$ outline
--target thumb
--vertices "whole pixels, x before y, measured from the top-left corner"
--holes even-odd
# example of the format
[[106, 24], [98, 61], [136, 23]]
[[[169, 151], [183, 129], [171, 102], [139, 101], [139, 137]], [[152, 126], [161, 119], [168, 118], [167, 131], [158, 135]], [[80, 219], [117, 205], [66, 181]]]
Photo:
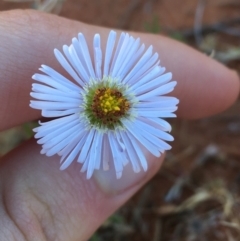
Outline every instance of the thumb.
[[6, 156], [2, 160], [0, 168], [0, 176], [1, 190], [3, 198], [0, 207], [3, 211], [4, 215], [0, 215], [0, 240], [16, 240], [21, 241], [32, 240], [64, 241], [87, 240], [103, 221], [124, 203], [157, 172], [162, 162], [163, 158], [157, 159], [149, 155], [149, 168], [148, 172], [132, 173], [132, 167], [125, 168], [121, 179], [117, 181], [114, 169], [106, 172], [96, 171], [90, 180], [86, 180], [85, 175], [79, 175], [79, 167], [74, 164], [64, 171], [59, 171], [59, 161], [58, 157], [48, 158], [40, 154], [40, 148], [33, 139]]

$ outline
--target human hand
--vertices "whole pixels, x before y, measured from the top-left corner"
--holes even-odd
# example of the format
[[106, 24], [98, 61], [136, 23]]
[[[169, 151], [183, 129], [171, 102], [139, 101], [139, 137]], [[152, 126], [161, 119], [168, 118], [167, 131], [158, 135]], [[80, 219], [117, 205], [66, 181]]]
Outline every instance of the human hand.
[[[31, 140], [2, 158], [0, 165], [0, 190], [2, 198], [0, 205], [0, 241], [40, 241], [44, 240], [53, 241], [63, 241], [87, 240], [103, 221], [124, 203], [156, 173], [161, 165], [164, 157], [158, 158], [148, 155], [149, 169], [146, 173], [133, 174], [130, 169], [124, 170], [121, 180], [116, 180], [115, 173], [96, 171], [91, 180], [86, 180], [85, 174], [80, 174], [78, 164], [73, 164], [63, 172], [59, 171], [59, 158], [55, 156], [50, 158], [40, 155], [40, 146], [36, 145], [36, 140]], [[104, 43], [107, 37], [109, 30], [65, 19], [55, 16], [32, 11], [12, 11], [0, 13], [0, 79], [1, 83], [0, 94], [1, 105], [0, 110], [0, 131], [23, 123], [40, 118], [40, 112], [28, 107], [32, 80], [31, 76], [41, 64], [46, 64], [61, 72], [61, 68], [55, 59], [53, 52], [54, 47], [60, 49], [63, 44], [69, 44], [72, 37], [81, 31], [90, 42], [95, 33], [100, 33]], [[177, 113], [178, 117], [190, 119], [205, 117], [222, 111], [232, 104], [238, 96], [239, 90], [239, 81], [237, 75], [220, 64], [184, 45], [173, 40], [156, 35], [135, 33], [130, 33], [136, 37], [140, 37], [142, 42], [148, 45], [152, 44], [155, 51], [159, 53], [161, 61], [166, 68], [173, 73], [173, 78], [179, 82], [172, 95], [180, 99], [179, 109]]]

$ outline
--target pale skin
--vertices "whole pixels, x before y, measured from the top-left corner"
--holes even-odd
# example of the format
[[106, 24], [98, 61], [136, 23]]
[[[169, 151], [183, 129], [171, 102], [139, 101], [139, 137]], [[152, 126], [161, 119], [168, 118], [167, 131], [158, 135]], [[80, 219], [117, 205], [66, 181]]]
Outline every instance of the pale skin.
[[[149, 169], [146, 173], [133, 174], [128, 169], [124, 174], [124, 180], [115, 182], [114, 175], [110, 174], [97, 173], [91, 180], [86, 180], [85, 175], [79, 172], [80, 166], [77, 162], [64, 171], [59, 171], [59, 156], [49, 158], [39, 154], [40, 149], [35, 140], [30, 140], [1, 159], [0, 168], [0, 190], [1, 194], [0, 207], [0, 241], [82, 241], [87, 240], [106, 218], [121, 206], [152, 177], [160, 168], [163, 158], [156, 158], [148, 155]], [[62, 71], [53, 54], [53, 48], [61, 49], [63, 44], [70, 44], [71, 39], [79, 32], [83, 32], [91, 46], [94, 33], [100, 33], [102, 38], [102, 46], [104, 46], [109, 29], [93, 26], [47, 14], [31, 11], [19, 11], [0, 12], [0, 121], [0, 130], [5, 130], [28, 121], [40, 119], [40, 112], [29, 108], [30, 93], [32, 81], [31, 76], [37, 71], [41, 64], [46, 64], [61, 72]], [[162, 36], [140, 33], [132, 33], [135, 37], [139, 37], [147, 46], [152, 44], [155, 51], [159, 53], [161, 60], [161, 64], [173, 73], [173, 78], [179, 82], [173, 94], [181, 100], [177, 114], [179, 118], [194, 119], [205, 117], [221, 112], [234, 103], [239, 93], [239, 79], [236, 73], [232, 71], [208, 57], [180, 43]]]

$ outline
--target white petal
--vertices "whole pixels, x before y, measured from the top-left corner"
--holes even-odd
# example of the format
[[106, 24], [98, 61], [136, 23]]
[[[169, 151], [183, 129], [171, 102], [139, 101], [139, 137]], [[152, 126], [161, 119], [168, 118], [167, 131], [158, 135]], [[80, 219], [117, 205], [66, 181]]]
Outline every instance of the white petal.
[[85, 143], [81, 151], [80, 155], [78, 159], [78, 162], [83, 163], [86, 159], [89, 152], [91, 148], [93, 138], [95, 131], [96, 130], [92, 129], [89, 131], [89, 135], [88, 135]]
[[123, 168], [122, 162], [120, 158], [121, 158], [119, 151], [117, 147], [116, 140], [112, 132], [109, 132], [108, 135], [110, 145], [113, 158], [113, 162], [114, 164], [117, 177], [118, 178], [120, 178], [122, 174]]
[[[36, 132], [47, 130], [54, 129], [52, 130], [57, 129], [58, 129], [58, 127], [65, 124], [66, 123], [68, 123], [74, 120], [75, 120], [79, 119], [77, 115], [72, 115], [68, 116], [53, 120], [46, 122], [40, 122], [39, 120], [39, 123], [41, 126], [34, 128], [33, 131]], [[38, 138], [40, 136], [36, 136], [39, 134], [35, 134], [37, 135], [34, 137]]]
[[136, 120], [135, 123], [136, 126], [138, 126], [138, 128], [144, 130], [152, 135], [153, 135], [161, 139], [168, 141], [173, 141], [174, 139], [170, 134], [166, 133], [166, 132], [156, 128], [142, 121], [138, 120]]
[[161, 85], [165, 84], [171, 80], [172, 78], [172, 73], [167, 73], [165, 74], [160, 76], [153, 80], [152, 80], [145, 84], [141, 86], [140, 86], [136, 89], [135, 90], [136, 95], [140, 95], [140, 94], [148, 92], [160, 86]]
[[160, 154], [158, 150], [155, 145], [150, 142], [142, 134], [141, 130], [138, 130], [133, 124], [128, 121], [124, 121], [125, 126], [132, 135], [144, 146], [155, 156], [158, 157], [160, 156]]
[[109, 74], [110, 76], [112, 72], [115, 65], [116, 59], [117, 61], [118, 55], [120, 50], [126, 35], [126, 34], [122, 32], [118, 41], [118, 42], [115, 52], [111, 65], [110, 72], [109, 70]]
[[172, 113], [171, 113], [168, 111], [160, 111], [162, 112], [158, 111], [139, 111], [138, 109], [138, 115], [144, 117], [150, 117], [148, 118], [153, 117], [175, 117], [176, 115]]
[[43, 144], [51, 140], [55, 137], [59, 137], [58, 136], [66, 131], [67, 131], [71, 128], [76, 126], [79, 122], [79, 120], [75, 120], [68, 123], [59, 125], [58, 124], [57, 128], [53, 129], [54, 128], [45, 128], [44, 131], [40, 131], [34, 136], [37, 137], [43, 137], [37, 141], [39, 144]]
[[47, 110], [42, 110], [42, 112], [41, 112], [43, 117], [61, 117], [77, 113], [80, 113], [81, 112], [81, 108], [74, 108], [76, 109], [72, 108], [74, 109], [63, 110], [63, 111]]
[[118, 147], [118, 148], [120, 152], [122, 157], [121, 156], [121, 161], [124, 167], [125, 166], [128, 164], [129, 160], [127, 155], [125, 143], [124, 143], [120, 134], [121, 131], [117, 131], [113, 134], [115, 134]]
[[[69, 155], [65, 160], [66, 155], [65, 154], [61, 160], [61, 162], [64, 158], [65, 159], [63, 163], [62, 164], [60, 168], [60, 170], [63, 170], [67, 168], [74, 160], [79, 153], [82, 147], [83, 143], [83, 140], [82, 142], [80, 141], [79, 140], [81, 136], [81, 135], [79, 136], [76, 137], [78, 138], [74, 138], [76, 139], [71, 142], [74, 144], [74, 149], [69, 151], [70, 153]], [[84, 133], [82, 133], [82, 136], [83, 136]], [[66, 153], [66, 148], [65, 151]]]
[[110, 61], [111, 61], [113, 50], [115, 44], [116, 36], [116, 32], [112, 31], [110, 31], [107, 42], [106, 50], [105, 54], [104, 67], [104, 76], [108, 76], [109, 74]]
[[178, 104], [179, 102], [179, 100], [177, 98], [169, 96], [155, 96], [157, 97], [150, 98], [143, 101], [141, 101], [136, 104], [136, 107], [149, 108], [161, 105], [164, 106], [173, 106]]
[[63, 48], [64, 53], [66, 56], [68, 60], [74, 68], [76, 74], [74, 74], [74, 79], [78, 82], [80, 86], [84, 86], [84, 83], [88, 82], [90, 78], [78, 57], [74, 48], [73, 45], [70, 45], [69, 47], [66, 45], [64, 45]]
[[100, 40], [101, 41], [99, 33], [98, 35], [97, 33], [94, 37], [93, 45], [94, 53], [95, 72], [97, 78], [101, 79], [102, 77], [102, 72], [101, 68], [102, 64], [102, 55], [101, 44]]
[[161, 74], [162, 70], [159, 66], [155, 66], [153, 69], [143, 76], [140, 76], [142, 77], [138, 79], [137, 78], [135, 83], [131, 85], [130, 90], [134, 92], [135, 92], [135, 90], [139, 87], [140, 87], [146, 83], [146, 84], [150, 83], [150, 81], [154, 79]]
[[161, 152], [164, 150], [170, 150], [171, 148], [171, 146], [164, 141], [158, 138], [154, 135], [153, 135], [145, 130], [146, 129], [141, 129], [137, 127], [135, 127], [135, 131], [141, 131], [142, 136], [144, 136], [144, 138], [150, 142]]
[[150, 46], [140, 59], [130, 72], [124, 79], [123, 82], [124, 83], [126, 84], [127, 83], [134, 77], [136, 80], [136, 75], [142, 76], [141, 75], [147, 70], [145, 66], [150, 64], [147, 64], [152, 55], [152, 46]]
[[128, 134], [131, 140], [131, 142], [136, 153], [139, 159], [141, 164], [144, 171], [147, 171], [148, 167], [147, 161], [145, 156], [144, 156], [143, 152], [140, 147], [138, 143], [137, 142], [137, 141], [132, 134], [128, 133], [127, 136]]
[[[77, 38], [73, 38], [72, 40], [72, 44], [74, 48], [74, 52], [77, 56], [77, 59], [78, 57], [80, 64], [81, 62], [82, 67], [84, 70], [83, 76], [84, 74], [85, 78], [83, 79], [88, 82], [91, 77], [91, 76], [86, 65], [86, 60], [85, 62], [84, 57], [81, 49], [80, 46], [79, 42]], [[86, 80], [85, 79], [86, 77]]]
[[135, 52], [133, 56], [129, 61], [128, 66], [125, 67], [127, 68], [124, 68], [120, 74], [121, 79], [123, 79], [124, 80], [126, 76], [133, 68], [133, 67], [136, 63], [139, 58], [143, 53], [145, 48], [145, 46], [143, 43], [140, 48]]
[[116, 76], [120, 76], [121, 79], [125, 77], [124, 74], [125, 72], [129, 72], [132, 68], [135, 63], [134, 60], [135, 55], [138, 49], [140, 44], [140, 40], [139, 37], [136, 41], [135, 39], [131, 37], [130, 40], [131, 41], [128, 45], [128, 47], [125, 51], [125, 55], [123, 59], [122, 63], [116, 74]]
[[141, 170], [139, 165], [138, 158], [138, 157], [134, 148], [130, 139], [129, 140], [129, 136], [126, 132], [122, 132], [120, 133], [125, 144], [128, 148], [126, 150], [128, 157], [128, 158], [132, 165], [134, 172], [138, 173]]
[[65, 142], [65, 146], [69, 143], [65, 140], [69, 139], [69, 135], [70, 136], [77, 133], [78, 130], [81, 129], [81, 124], [77, 124], [79, 125], [74, 125], [74, 126], [68, 129], [63, 132], [58, 134], [58, 135], [50, 139], [46, 142], [43, 144], [43, 148], [49, 149], [50, 148], [51, 148], [59, 143], [63, 141]]
[[179, 108], [176, 106], [157, 106], [159, 107], [146, 108], [142, 108], [140, 107], [136, 108], [136, 110], [140, 116], [153, 117], [160, 117], [157, 115], [163, 112], [168, 112], [170, 113], [175, 111]]
[[126, 56], [125, 56], [127, 51], [128, 51], [129, 44], [131, 47], [131, 41], [132, 39], [133, 41], [133, 37], [131, 40], [129, 35], [130, 34], [126, 34], [125, 36], [122, 44], [117, 57], [114, 65], [112, 71], [111, 75], [116, 77], [120, 77], [117, 74], [117, 73], [119, 69], [122, 65], [123, 61]]
[[[76, 138], [77, 134], [78, 135], [77, 131], [77, 127], [76, 129], [72, 130], [71, 134], [63, 137], [63, 135], [62, 135], [60, 140], [60, 137], [58, 138], [59, 140], [54, 141], [54, 144], [53, 141], [48, 145], [45, 147], [43, 144], [43, 148], [47, 150], [46, 154], [47, 156], [51, 156], [58, 153], [60, 151], [71, 141]], [[52, 145], [55, 144], [54, 146]], [[57, 142], [58, 141], [60, 142]]]
[[103, 166], [103, 170], [105, 171], [109, 170], [109, 164], [112, 160], [113, 159], [112, 154], [109, 143], [107, 134], [104, 134], [103, 139], [103, 144], [102, 149], [103, 147], [102, 154], [102, 159], [101, 157], [103, 164], [102, 162]]
[[80, 48], [82, 52], [83, 58], [86, 64], [88, 70], [91, 77], [94, 78], [96, 77], [94, 71], [91, 59], [89, 52], [89, 50], [84, 36], [81, 32], [80, 34], [79, 32], [78, 37]]
[[41, 65], [42, 68], [38, 69], [40, 70], [48, 75], [53, 79], [72, 90], [77, 91], [81, 89], [80, 87], [75, 84], [59, 73], [50, 67], [45, 65]]
[[[54, 52], [55, 56], [61, 65], [69, 74], [76, 82], [81, 83], [82, 83], [82, 81], [78, 76], [72, 67], [67, 61], [60, 51], [56, 49], [54, 49]], [[65, 50], [67, 46], [65, 48], [63, 45], [63, 49]]]
[[[81, 151], [81, 149], [82, 147], [85, 142], [86, 139], [89, 131], [85, 130], [81, 130], [83, 131], [80, 131], [76, 138], [69, 143], [59, 152], [58, 153], [59, 157], [60, 155], [61, 157], [60, 163], [62, 163], [62, 161], [66, 159], [66, 158], [76, 145], [78, 145], [78, 149], [79, 147]], [[78, 152], [80, 153], [80, 151]]]
[[90, 156], [89, 159], [87, 171], [87, 179], [90, 179], [94, 171], [95, 167], [96, 160], [97, 156], [97, 153], [96, 148], [97, 150], [96, 141], [96, 130], [93, 135], [93, 140], [91, 144], [91, 147], [89, 151]]
[[90, 151], [87, 155], [86, 159], [85, 159], [82, 167], [80, 171], [83, 172], [85, 172], [87, 170], [90, 158]]
[[96, 152], [97, 154], [95, 164], [95, 169], [100, 169], [101, 164], [101, 160], [103, 145], [103, 133], [99, 132], [98, 134], [97, 132], [95, 143], [96, 141], [96, 148], [97, 146]]
[[132, 77], [128, 82], [129, 85], [131, 85], [139, 81], [138, 79], [142, 78], [147, 74], [149, 74], [149, 70], [152, 70], [152, 67], [158, 66], [160, 69], [161, 72], [162, 70], [162, 69], [159, 65], [158, 55], [156, 52], [144, 65], [140, 67], [140, 68], [134, 76], [132, 76]]
[[37, 93], [41, 93], [54, 95], [73, 98], [78, 98], [80, 99], [81, 97], [79, 93], [80, 92], [72, 91], [64, 91], [57, 89], [51, 88], [51, 87], [40, 84], [34, 84], [36, 83], [32, 84], [32, 91], [36, 92]]
[[50, 77], [45, 75], [39, 74], [35, 74], [32, 76], [32, 80], [33, 79], [40, 82], [55, 88], [55, 89], [59, 89], [58, 90], [67, 92], [72, 91], [69, 87], [67, 87], [56, 81]]
[[138, 96], [137, 95], [138, 100], [146, 100], [146, 99], [154, 97], [154, 96], [166, 94], [172, 91], [174, 87], [175, 87], [177, 83], [176, 81], [173, 81], [169, 83], [161, 86], [155, 89], [144, 94], [142, 94]]
[[80, 106], [81, 102], [71, 102], [73, 103], [58, 102], [42, 101], [30, 101], [30, 105], [32, 108], [39, 109], [57, 110], [64, 110], [70, 108], [76, 108]]
[[172, 129], [170, 124], [166, 121], [160, 118], [151, 118], [137, 117], [144, 122], [157, 128], [157, 129], [161, 129], [161, 130], [170, 132], [171, 130]]
[[31, 92], [30, 95], [34, 98], [40, 100], [50, 101], [63, 102], [79, 102], [79, 99], [77, 98], [68, 97], [56, 95], [50, 94], [46, 94]]

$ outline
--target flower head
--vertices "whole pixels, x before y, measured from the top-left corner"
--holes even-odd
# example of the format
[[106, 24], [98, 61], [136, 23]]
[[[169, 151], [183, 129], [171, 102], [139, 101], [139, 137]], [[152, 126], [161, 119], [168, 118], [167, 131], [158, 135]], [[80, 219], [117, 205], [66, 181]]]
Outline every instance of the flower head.
[[34, 74], [32, 78], [39, 83], [33, 83], [31, 96], [36, 99], [31, 101], [30, 107], [41, 110], [44, 117], [57, 118], [40, 124], [40, 126], [34, 129], [38, 143], [42, 145], [41, 153], [50, 156], [57, 154], [61, 156], [61, 170], [65, 169], [75, 160], [82, 164], [81, 172], [87, 171], [87, 178], [91, 177], [95, 169], [109, 170], [109, 165], [114, 165], [117, 178], [121, 177], [124, 165], [130, 162], [134, 171], [147, 170], [147, 162], [144, 149], [158, 157], [166, 150], [172, 148], [165, 141], [172, 141], [173, 137], [166, 132], [171, 131], [171, 125], [161, 118], [177, 116], [173, 113], [177, 108], [178, 98], [163, 95], [170, 93], [176, 85], [176, 81], [171, 81], [172, 73], [165, 73], [165, 68], [160, 66], [157, 53], [153, 53], [152, 45], [145, 51], [145, 45], [140, 43], [140, 39], [135, 39], [128, 34], [122, 33], [116, 45], [116, 34], [113, 30], [109, 32], [105, 53], [102, 52], [100, 34], [95, 34], [93, 41], [93, 58], [90, 53], [84, 35], [80, 33], [77, 38], [73, 38], [70, 46], [63, 45], [64, 55], [55, 48], [54, 52], [57, 60], [70, 76], [72, 81], [65, 77], [48, 66], [42, 65], [40, 69], [44, 74]]

